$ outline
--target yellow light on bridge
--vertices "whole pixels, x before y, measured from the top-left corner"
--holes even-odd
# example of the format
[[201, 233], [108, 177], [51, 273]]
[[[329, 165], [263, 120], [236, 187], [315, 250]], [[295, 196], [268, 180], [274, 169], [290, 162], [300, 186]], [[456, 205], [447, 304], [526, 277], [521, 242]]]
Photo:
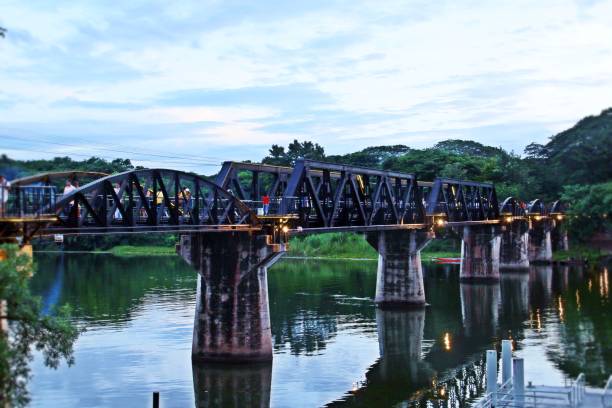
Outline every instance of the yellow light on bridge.
[[560, 214], [556, 216], [556, 219], [560, 221], [563, 219], [563, 215]]
[[446, 221], [444, 219], [440, 218], [436, 220], [436, 225], [440, 227], [444, 226], [446, 223]]
[[284, 225], [282, 228], [282, 232], [284, 233], [288, 233], [289, 229], [288, 226]]
[[542, 216], [538, 215], [537, 215], [533, 218], [537, 221], [540, 221], [542, 218]]
[[444, 335], [444, 339], [443, 340], [444, 344], [444, 348], [446, 351], [450, 351], [451, 349], [451, 340], [450, 333], [446, 332]]
[[507, 223], [511, 223], [513, 219], [511, 216], [509, 216], [505, 218], [505, 222]]

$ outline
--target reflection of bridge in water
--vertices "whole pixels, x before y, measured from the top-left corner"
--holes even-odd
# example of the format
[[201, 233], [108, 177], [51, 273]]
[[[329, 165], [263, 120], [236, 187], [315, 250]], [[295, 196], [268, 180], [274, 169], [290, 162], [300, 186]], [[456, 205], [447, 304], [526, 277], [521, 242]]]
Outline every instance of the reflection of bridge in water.
[[[454, 316], [444, 312], [444, 308], [431, 305], [431, 309], [401, 310], [376, 309], [376, 321], [380, 355], [377, 361], [368, 368], [363, 381], [355, 384], [354, 388], [328, 406], [403, 406], [465, 407], [485, 391], [485, 372], [484, 351], [499, 343], [502, 337], [509, 336], [516, 340], [522, 339], [525, 325], [532, 313], [541, 308], [555, 296], [567, 289], [568, 267], [553, 273], [552, 268], [531, 266], [530, 273], [503, 273], [501, 285], [460, 283], [455, 289], [459, 291], [460, 303], [460, 314]], [[218, 398], [222, 399], [232, 395], [230, 384], [242, 387], [245, 377], [239, 368], [231, 368], [226, 371], [217, 369], [209, 370], [194, 363], [199, 375], [194, 375], [194, 386], [199, 396], [205, 390], [213, 394], [220, 393]], [[254, 394], [263, 397], [256, 406], [269, 406], [271, 391], [271, 364], [258, 367], [259, 375], [248, 370], [252, 382], [245, 387], [261, 386], [263, 391]], [[435, 276], [427, 279], [427, 284], [435, 284]], [[224, 403], [229, 407], [238, 406], [225, 399]], [[550, 290], [548, 299], [541, 300], [542, 295]], [[207, 394], [206, 401], [210, 402], [213, 395]], [[217, 375], [223, 379], [216, 380]]]
[[[320, 321], [339, 322], [343, 316], [350, 321], [362, 320], [368, 322], [364, 330], [370, 331], [375, 320], [380, 346], [380, 357], [368, 370], [363, 383], [357, 384], [355, 393], [348, 387], [345, 396], [333, 404], [343, 405], [347, 401], [366, 402], [376, 398], [392, 402], [429, 401], [435, 406], [450, 402], [458, 407], [482, 390], [482, 352], [501, 338], [521, 339], [526, 322], [532, 321], [534, 329], [538, 328], [536, 309], [542, 310], [541, 327], [546, 327], [546, 315], [541, 308], [555, 308], [561, 296], [569, 319], [575, 312], [570, 301], [575, 301], [575, 292], [585, 299], [590, 279], [594, 293], [605, 292], [602, 275], [589, 276], [582, 286], [576, 286], [580, 278], [578, 270], [569, 271], [567, 267], [550, 269], [533, 266], [525, 273], [503, 272], [500, 285], [468, 284], [457, 282], [456, 277], [448, 276], [457, 267], [439, 266], [425, 268], [425, 284], [431, 305], [425, 309], [409, 311], [374, 309], [364, 295], [373, 291], [373, 272], [367, 272], [367, 265], [353, 264], [346, 271], [343, 267], [310, 274], [299, 268], [302, 262], [291, 261], [282, 263], [271, 275], [271, 296], [276, 298], [280, 290], [292, 292], [300, 289], [311, 294], [317, 293], [318, 283], [335, 289], [322, 296], [303, 296], [304, 301], [276, 304], [271, 312], [278, 317], [273, 323], [272, 332], [276, 341], [292, 345], [281, 351], [296, 355], [321, 354], [318, 358], [325, 358], [325, 349], [341, 329], [341, 324], [324, 325], [320, 333], [284, 332], [287, 322], [293, 321], [311, 331], [317, 331]], [[57, 262], [58, 257], [45, 255], [38, 260], [46, 271], [56, 267], [54, 273], [45, 273], [45, 285], [36, 291], [48, 297], [49, 287], [59, 287], [58, 280], [64, 279], [63, 300], [80, 306], [76, 313], [91, 316], [93, 309], [102, 314], [101, 318], [129, 322], [131, 310], [143, 307], [117, 299], [125, 309], [112, 311], [103, 308], [108, 297], [99, 292], [123, 296], [128, 289], [134, 291], [128, 298], [143, 299], [148, 289], [178, 288], [183, 302], [193, 301], [191, 291], [195, 281], [178, 259], [168, 258], [157, 260], [139, 258], [139, 267], [151, 271], [143, 274], [125, 273], [130, 266], [126, 259], [97, 255], [96, 262], [88, 262], [84, 269], [74, 264], [76, 255], [67, 255], [63, 279], [59, 273], [63, 264]], [[236, 395], [246, 388], [263, 401], [263, 407], [271, 399], [271, 365], [258, 366], [264, 373], [242, 375], [240, 365], [224, 370], [223, 365], [199, 367], [196, 363], [194, 381], [199, 400], [232, 401], [232, 384], [236, 384]], [[325, 279], [333, 274], [355, 277], [342, 282], [342, 288]], [[559, 353], [564, 357], [557, 364], [570, 367], [576, 356]], [[331, 296], [336, 293], [347, 294], [346, 299], [354, 299], [352, 305], [345, 305], [345, 299]], [[95, 290], [92, 282], [112, 270], [117, 272], [98, 282]], [[402, 350], [417, 359], [402, 358]], [[360, 279], [350, 270], [359, 270]], [[577, 346], [570, 344], [567, 350], [575, 350]], [[539, 300], [546, 292], [547, 302]], [[98, 292], [98, 296], [92, 297], [85, 294]], [[109, 280], [114, 282], [112, 286], [104, 284]], [[140, 274], [144, 281], [135, 281]], [[443, 278], [445, 285], [436, 283]], [[296, 297], [285, 296], [287, 301]], [[327, 262], [325, 268], [335, 263]]]

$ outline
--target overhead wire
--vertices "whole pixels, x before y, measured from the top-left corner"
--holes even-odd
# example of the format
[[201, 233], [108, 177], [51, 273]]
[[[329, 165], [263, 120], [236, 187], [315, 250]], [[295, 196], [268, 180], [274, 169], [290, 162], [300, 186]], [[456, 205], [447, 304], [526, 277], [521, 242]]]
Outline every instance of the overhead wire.
[[[186, 159], [191, 158], [199, 160], [204, 159], [221, 161], [220, 157], [205, 155], [182, 153], [178, 158]], [[5, 134], [7, 129], [10, 131], [15, 131], [23, 133], [38, 133], [38, 137], [44, 136], [37, 132], [27, 129], [23, 129], [10, 126], [6, 126], [2, 125], [0, 128]], [[104, 143], [96, 140], [93, 144], [118, 148], [132, 149], [134, 147], [113, 143]], [[143, 152], [137, 154], [150, 154], [145, 152], [144, 151], [149, 151], [151, 155], [158, 155], [160, 152], [165, 154], [167, 152], [149, 148], [150, 147], [145, 148], [139, 147]], [[73, 136], [69, 136], [73, 140], [79, 140], [89, 144], [92, 144], [92, 141], [87, 139]], [[34, 141], [53, 142], [45, 138], [41, 139], [36, 139], [36, 137], [30, 136], [28, 138]], [[5, 135], [7, 137], [20, 138], [24, 139], [27, 138], [23, 136]], [[124, 152], [124, 150], [120, 150], [119, 152]]]
[[[94, 148], [98, 150], [102, 150], [111, 152], [132, 154], [132, 155], [164, 158], [179, 159], [197, 163], [198, 164], [206, 161], [210, 162], [210, 159], [206, 160], [199, 159], [193, 158], [187, 158], [182, 156], [172, 155], [164, 155], [158, 154], [137, 152], [124, 150], [120, 150], [101, 147], [95, 146], [94, 143]], [[12, 139], [16, 139], [17, 141], [48, 144], [70, 147], [77, 148], [84, 148], [81, 146], [69, 143], [58, 142], [31, 138], [19, 136], [5, 135], [0, 135], [6, 138]]]
[[[189, 163], [173, 161], [156, 160], [138, 159], [134, 159], [135, 161], [142, 162], [156, 163], [175, 164], [188, 167], [201, 167], [218, 166], [222, 163], [203, 162], [199, 163]], [[61, 156], [61, 153], [57, 152], [53, 152], [28, 148], [21, 147], [7, 146], [0, 146], [0, 148], [11, 150], [15, 150], [28, 152], [45, 153], [49, 154], [50, 153], [58, 155], [56, 156]], [[96, 157], [107, 160], [113, 160], [118, 158], [116, 157], [106, 156], [87, 154], [70, 152], [72, 153], [66, 154], [63, 155], [67, 156], [78, 156], [87, 158]]]

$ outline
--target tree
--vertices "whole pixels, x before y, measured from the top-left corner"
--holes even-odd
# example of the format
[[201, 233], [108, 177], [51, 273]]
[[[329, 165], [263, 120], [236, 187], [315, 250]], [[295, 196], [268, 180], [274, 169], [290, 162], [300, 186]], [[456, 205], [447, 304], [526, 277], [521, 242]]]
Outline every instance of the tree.
[[503, 149], [484, 145], [478, 142], [467, 140], [452, 139], [440, 142], [435, 145], [433, 149], [442, 150], [454, 154], [474, 156], [492, 157], [502, 154], [507, 154]]
[[594, 233], [602, 231], [612, 231], [612, 181], [609, 182], [591, 185], [571, 185], [565, 186], [561, 197], [562, 201], [568, 205], [568, 226], [570, 234], [573, 238], [584, 241], [591, 237]]
[[32, 346], [43, 354], [45, 365], [56, 369], [61, 361], [65, 360], [69, 365], [73, 363], [73, 345], [79, 334], [77, 328], [73, 326], [69, 318], [70, 310], [68, 306], [60, 307], [54, 316], [44, 316], [41, 312], [41, 300], [30, 293], [29, 282], [33, 269], [31, 258], [18, 252], [16, 245], [2, 245], [0, 247], [4, 260], [0, 260], [0, 299], [6, 300], [7, 307], [5, 312], [9, 325], [9, 334], [0, 332], [0, 406], [12, 406], [19, 407], [27, 405], [29, 398], [27, 388], [27, 382], [31, 376], [28, 364], [32, 359]]
[[273, 145], [269, 151], [269, 156], [265, 157], [261, 162], [268, 164], [287, 166], [292, 166], [298, 158], [302, 158], [316, 160], [323, 160], [325, 157], [324, 148], [318, 144], [309, 141], [305, 141], [301, 143], [296, 139], [288, 145], [287, 151], [286, 152], [283, 146]]
[[0, 27], [0, 37], [4, 38], [6, 34], [6, 30], [7, 31], [5, 28], [1, 27]]

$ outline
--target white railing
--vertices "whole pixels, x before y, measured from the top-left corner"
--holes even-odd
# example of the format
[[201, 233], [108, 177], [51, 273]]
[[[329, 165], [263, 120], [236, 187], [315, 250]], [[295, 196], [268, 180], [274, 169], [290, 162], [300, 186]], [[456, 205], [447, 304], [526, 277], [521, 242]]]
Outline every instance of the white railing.
[[576, 379], [572, 384], [571, 389], [571, 402], [573, 407], [577, 406], [582, 402], [584, 395], [586, 382], [584, 373], [580, 373]]
[[[495, 397], [492, 392], [487, 394], [472, 407], [477, 408], [521, 408], [528, 407], [532, 408], [557, 407], [565, 407], [572, 408], [579, 407], [584, 397], [586, 381], [585, 376], [582, 372], [572, 383], [568, 391], [560, 390], [530, 390], [527, 388], [524, 393], [519, 394], [514, 391], [511, 378], [502, 384], [497, 386], [497, 391]], [[606, 393], [609, 392], [609, 396], [612, 397], [612, 376], [610, 376], [602, 397], [602, 401], [606, 397]], [[604, 402], [602, 407], [612, 407]]]
[[602, 395], [602, 407], [606, 408], [611, 407], [612, 407], [612, 403], [608, 404], [608, 402], [612, 401], [612, 375], [610, 375], [607, 382]]

